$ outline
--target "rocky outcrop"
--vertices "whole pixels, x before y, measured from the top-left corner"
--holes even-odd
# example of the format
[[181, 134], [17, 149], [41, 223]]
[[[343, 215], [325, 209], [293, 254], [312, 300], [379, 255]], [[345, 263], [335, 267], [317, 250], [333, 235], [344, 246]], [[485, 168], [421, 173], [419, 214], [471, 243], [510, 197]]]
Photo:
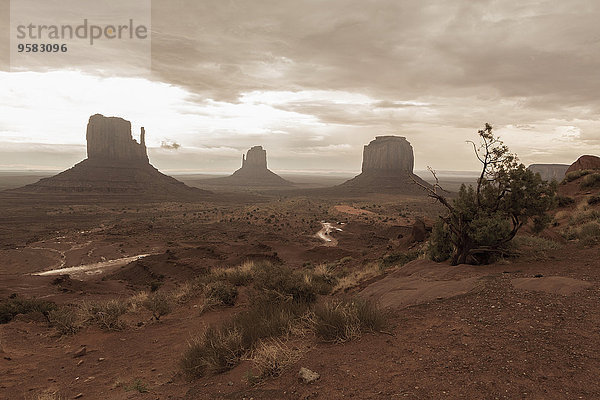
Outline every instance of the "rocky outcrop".
[[379, 136], [364, 147], [363, 155], [362, 172], [387, 173], [391, 171], [407, 171], [412, 173], [414, 166], [414, 156], [412, 147], [405, 137], [393, 136]]
[[204, 181], [208, 185], [227, 185], [251, 187], [289, 186], [293, 184], [268, 169], [267, 164], [266, 151], [260, 146], [254, 146], [248, 150], [246, 156], [242, 155], [242, 167], [234, 172], [231, 176], [223, 178], [208, 179]]
[[250, 169], [263, 170], [267, 169], [266, 149], [265, 151], [261, 146], [254, 146], [249, 149], [246, 156], [242, 155], [242, 169]]
[[86, 136], [88, 160], [120, 161], [148, 163], [149, 161], [145, 144], [145, 131], [143, 127], [141, 129], [140, 144], [132, 138], [131, 123], [121, 118], [115, 117], [107, 117], [97, 114], [90, 117], [87, 128]]
[[363, 192], [387, 192], [403, 194], [426, 195], [425, 191], [414, 182], [416, 181], [429, 188], [429, 184], [413, 173], [414, 163], [414, 155], [412, 146], [405, 137], [395, 136], [379, 136], [364, 147], [363, 154], [362, 173], [337, 187], [346, 191]]
[[600, 157], [595, 156], [591, 155], [583, 155], [568, 168], [566, 173], [567, 173], [579, 170], [596, 170], [600, 169]]
[[145, 141], [145, 131], [142, 127], [140, 143], [136, 142], [132, 137], [130, 122], [121, 118], [107, 117], [97, 114], [90, 117], [86, 133], [88, 157], [73, 167], [54, 176], [16, 190], [20, 192], [53, 193], [79, 193], [84, 195], [95, 194], [107, 195], [140, 194], [145, 197], [162, 198], [181, 198], [211, 193], [206, 191], [189, 187], [177, 180], [161, 173], [149, 163]]
[[531, 164], [528, 169], [535, 173], [539, 173], [542, 179], [548, 181], [556, 180], [560, 182], [564, 177], [569, 166], [564, 164]]

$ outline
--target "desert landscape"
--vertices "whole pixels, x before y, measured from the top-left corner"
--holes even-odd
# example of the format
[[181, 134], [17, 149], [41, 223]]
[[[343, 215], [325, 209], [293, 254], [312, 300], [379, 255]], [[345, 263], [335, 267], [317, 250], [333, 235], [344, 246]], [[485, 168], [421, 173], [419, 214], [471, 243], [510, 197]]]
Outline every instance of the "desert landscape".
[[434, 185], [413, 174], [413, 149], [405, 137], [378, 137], [364, 148], [362, 174], [337, 186], [300, 188], [267, 170], [265, 150], [253, 146], [240, 169], [248, 178], [195, 179], [193, 188], [160, 173], [150, 164], [144, 143], [132, 140], [131, 125], [125, 119], [93, 115], [87, 126], [88, 158], [61, 174], [1, 192], [0, 257], [0, 354], [2, 398], [162, 398], [211, 399], [407, 398], [418, 399], [461, 398], [597, 398], [600, 390], [594, 382], [599, 370], [597, 325], [600, 320], [598, 250], [600, 158], [586, 155], [570, 166], [558, 188], [558, 201], [550, 212], [551, 224], [535, 234], [531, 224], [524, 226], [500, 258], [487, 265], [451, 265], [430, 260], [431, 227], [445, 209], [426, 194]]
[[600, 399], [600, 78], [599, 1], [590, 0], [456, 0], [449, 2], [422, 0], [263, 0], [259, 1], [155, 0], [0, 0], [0, 400], [177, 400], [369, 400], [516, 399], [547, 400]]

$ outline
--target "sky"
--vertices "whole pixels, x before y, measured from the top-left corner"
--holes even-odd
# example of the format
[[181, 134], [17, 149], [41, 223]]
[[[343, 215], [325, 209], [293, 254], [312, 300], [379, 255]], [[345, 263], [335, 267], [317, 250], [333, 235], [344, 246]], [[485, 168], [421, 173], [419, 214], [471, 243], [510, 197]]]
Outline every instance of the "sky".
[[[0, 0], [2, 42], [0, 49], [0, 121], [0, 169], [62, 170], [85, 158], [85, 131], [88, 117], [96, 113], [130, 119], [136, 138], [142, 125], [146, 129], [151, 163], [163, 171], [230, 172], [240, 167], [242, 153], [256, 144], [266, 148], [270, 169], [281, 172], [359, 172], [363, 147], [380, 134], [405, 136], [415, 149], [415, 169], [476, 170], [480, 167], [467, 140], [476, 140], [477, 132], [487, 121], [523, 163], [573, 163], [581, 154], [600, 154], [600, 2], [593, 0], [552, 1], [436, 0], [128, 0], [123, 2], [74, 0], [69, 14], [63, 11], [70, 0], [47, 0], [53, 11], [44, 10], [28, 0], [10, 10], [8, 0]], [[91, 21], [114, 21], [130, 17], [151, 27], [148, 40], [115, 41], [100, 40], [93, 45], [73, 42], [73, 52], [25, 60], [15, 53], [15, 25], [19, 20], [80, 22], [82, 14]], [[116, 9], [121, 2], [131, 8]]]

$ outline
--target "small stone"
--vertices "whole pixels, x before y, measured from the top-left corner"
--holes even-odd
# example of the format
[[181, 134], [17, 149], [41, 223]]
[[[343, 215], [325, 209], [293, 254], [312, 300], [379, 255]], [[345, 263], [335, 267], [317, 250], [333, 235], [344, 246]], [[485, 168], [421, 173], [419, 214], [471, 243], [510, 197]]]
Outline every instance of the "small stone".
[[230, 380], [227, 384], [229, 385], [227, 386], [232, 386], [235, 384], [231, 381]]
[[105, 360], [105, 358], [101, 357], [97, 359], [99, 360], [97, 361], [101, 362]]
[[74, 398], [74, 399], [78, 399], [82, 397], [83, 397], [83, 393], [81, 393], [77, 394]]
[[79, 360], [77, 364], [77, 366], [81, 366], [79, 365], [83, 364], [84, 360]]
[[299, 372], [298, 375], [299, 380], [300, 380], [305, 383], [308, 384], [312, 383], [316, 381], [320, 378], [319, 374], [306, 368], [302, 367], [301, 367]]
[[84, 356], [87, 352], [87, 350], [86, 346], [82, 346], [78, 351], [74, 353], [73, 357], [75, 358]]

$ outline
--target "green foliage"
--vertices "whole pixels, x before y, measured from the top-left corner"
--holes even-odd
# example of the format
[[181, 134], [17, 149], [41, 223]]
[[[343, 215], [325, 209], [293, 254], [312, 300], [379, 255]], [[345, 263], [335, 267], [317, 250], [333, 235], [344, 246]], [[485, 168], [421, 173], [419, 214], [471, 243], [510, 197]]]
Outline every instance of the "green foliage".
[[430, 244], [428, 250], [428, 255], [430, 259], [436, 262], [442, 262], [448, 259], [452, 256], [453, 247], [451, 241], [450, 232], [446, 224], [440, 219], [434, 224], [430, 240]]
[[587, 189], [600, 186], [600, 173], [590, 173], [582, 179], [582, 181], [580, 185], [582, 189]]
[[571, 197], [567, 196], [559, 195], [555, 198], [557, 198], [558, 207], [566, 207], [575, 203], [575, 199]]
[[49, 313], [58, 307], [55, 303], [44, 300], [31, 298], [25, 299], [16, 297], [0, 301], [0, 324], [4, 324], [10, 322], [17, 314], [27, 314], [37, 312], [41, 313], [48, 320]]
[[449, 238], [453, 248], [452, 265], [464, 263], [482, 264], [490, 262], [503, 251], [503, 247], [512, 239], [524, 224], [533, 218], [536, 230], [543, 229], [550, 220], [544, 215], [555, 203], [556, 183], [543, 181], [539, 175], [532, 172], [523, 165], [518, 163], [516, 158], [500, 140], [494, 137], [491, 125], [486, 124], [485, 129], [478, 131], [481, 142], [479, 147], [473, 143], [478, 160], [482, 163], [482, 172], [475, 187], [462, 185], [456, 198], [452, 203], [431, 189], [429, 194], [447, 207], [449, 214], [442, 219], [450, 236], [445, 236], [441, 233], [432, 239], [432, 247], [441, 260], [445, 255], [443, 244], [438, 242]]
[[381, 262], [382, 269], [386, 269], [392, 266], [401, 266], [409, 262], [418, 258], [420, 252], [414, 251], [410, 252], [404, 253], [396, 253], [384, 256]]
[[140, 393], [146, 393], [150, 391], [148, 385], [144, 383], [141, 379], [135, 379], [132, 383], [128, 385], [124, 385], [123, 387], [125, 391], [136, 391]]
[[577, 171], [572, 171], [566, 174], [564, 180], [565, 181], [567, 182], [571, 182], [577, 179], [590, 173], [590, 171], [588, 170], [575, 170]]

